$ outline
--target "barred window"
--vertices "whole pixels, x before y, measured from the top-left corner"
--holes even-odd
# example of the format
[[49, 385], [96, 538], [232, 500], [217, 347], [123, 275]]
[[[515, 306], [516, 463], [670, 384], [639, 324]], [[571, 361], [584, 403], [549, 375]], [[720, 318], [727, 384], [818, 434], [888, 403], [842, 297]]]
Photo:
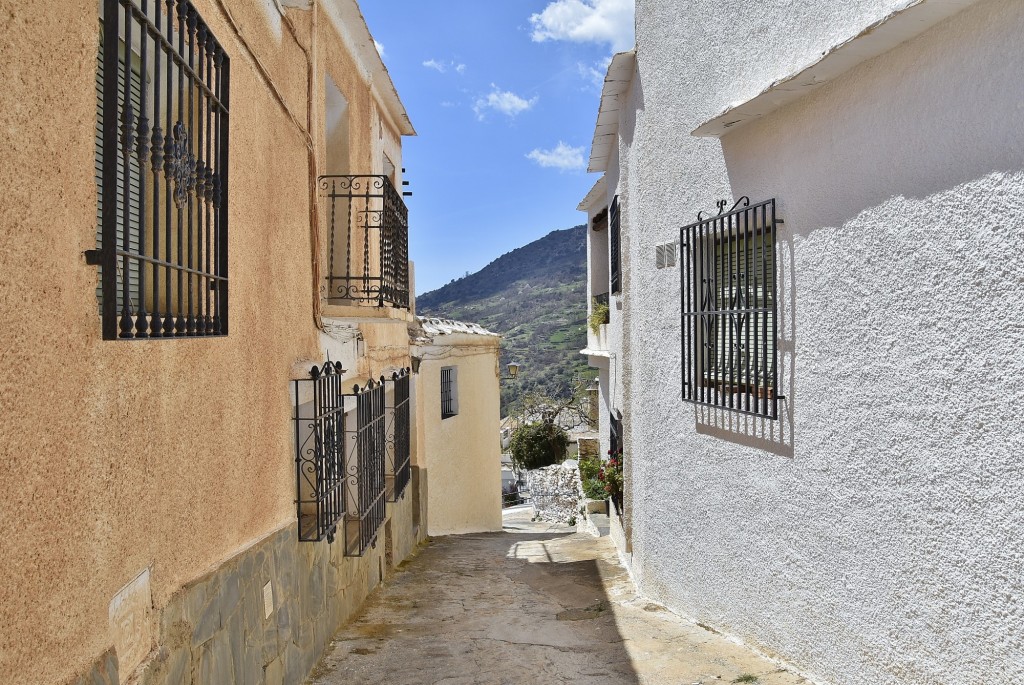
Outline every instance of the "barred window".
[[346, 416], [346, 431], [353, 432], [355, 447], [349, 454], [346, 466], [350, 484], [354, 481], [355, 488], [350, 488], [350, 500], [345, 518], [346, 533], [345, 554], [351, 556], [362, 556], [368, 548], [376, 544], [379, 530], [386, 516], [386, 486], [385, 467], [387, 434], [386, 425], [386, 397], [385, 380], [382, 376], [378, 382], [371, 380], [361, 388], [357, 386], [352, 390], [356, 400], [356, 416], [354, 432]]
[[[295, 466], [296, 470], [298, 535], [300, 541], [316, 542], [325, 539], [332, 544], [341, 529], [344, 535], [344, 555], [361, 556], [375, 544], [385, 519], [388, 491], [400, 498], [410, 479], [409, 455], [410, 429], [408, 369], [392, 375], [393, 386], [389, 394], [384, 377], [345, 389], [342, 378], [345, 371], [339, 362], [328, 362], [310, 369], [309, 376], [293, 380]], [[396, 401], [388, 405], [388, 394]]]
[[621, 292], [621, 273], [620, 250], [620, 216], [618, 196], [615, 196], [609, 209], [610, 243], [610, 259], [611, 263], [610, 272], [610, 291], [612, 294]]
[[445, 367], [441, 369], [441, 407], [442, 411], [441, 415], [442, 419], [448, 418], [458, 414], [457, 367]]
[[95, 142], [97, 198], [97, 249], [87, 252], [88, 263], [100, 266], [97, 291], [104, 339], [227, 335], [228, 327], [227, 195], [229, 59], [191, 3], [182, 0], [103, 0], [103, 18], [97, 58], [97, 124]]
[[293, 380], [296, 479], [297, 477], [297, 499], [298, 536], [300, 541], [334, 540], [339, 523], [347, 511], [346, 477], [349, 460], [346, 452], [350, 439], [346, 440], [345, 398], [342, 386], [343, 369], [340, 363], [327, 362], [321, 367], [312, 367], [309, 377]]
[[411, 420], [410, 369], [406, 368], [392, 374], [393, 390], [389, 393], [387, 442], [388, 468], [386, 473], [388, 500], [396, 502], [403, 498], [405, 490], [411, 480], [411, 465], [410, 442]]
[[776, 218], [774, 199], [752, 205], [744, 196], [728, 212], [724, 211], [726, 202], [719, 202], [720, 215], [705, 219], [698, 213], [698, 222], [680, 229], [682, 318], [682, 400], [694, 403], [718, 407], [774, 419], [778, 419], [777, 400], [777, 323], [775, 229], [782, 221]]

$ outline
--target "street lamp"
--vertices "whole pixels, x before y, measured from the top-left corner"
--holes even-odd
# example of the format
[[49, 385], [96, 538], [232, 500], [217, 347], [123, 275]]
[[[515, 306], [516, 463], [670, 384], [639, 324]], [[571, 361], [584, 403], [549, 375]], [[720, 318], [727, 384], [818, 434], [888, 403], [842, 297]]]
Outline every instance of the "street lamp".
[[512, 362], [507, 365], [508, 376], [502, 376], [501, 379], [504, 380], [516, 380], [517, 378], [520, 366], [517, 362]]

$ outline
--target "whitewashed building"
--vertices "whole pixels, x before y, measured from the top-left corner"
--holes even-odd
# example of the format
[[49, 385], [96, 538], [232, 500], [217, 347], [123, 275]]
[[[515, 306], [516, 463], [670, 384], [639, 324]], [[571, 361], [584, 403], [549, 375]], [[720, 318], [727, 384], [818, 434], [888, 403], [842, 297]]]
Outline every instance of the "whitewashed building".
[[589, 217], [590, 296], [609, 292], [609, 320], [583, 351], [600, 371], [603, 438], [621, 413], [626, 469], [625, 508], [618, 540], [642, 593], [788, 663], [818, 682], [848, 685], [1018, 682], [1024, 680], [1024, 308], [1024, 4], [1019, 0], [793, 0], [787, 3], [638, 0], [635, 51], [614, 57], [603, 91], [589, 166], [604, 176], [579, 206]]

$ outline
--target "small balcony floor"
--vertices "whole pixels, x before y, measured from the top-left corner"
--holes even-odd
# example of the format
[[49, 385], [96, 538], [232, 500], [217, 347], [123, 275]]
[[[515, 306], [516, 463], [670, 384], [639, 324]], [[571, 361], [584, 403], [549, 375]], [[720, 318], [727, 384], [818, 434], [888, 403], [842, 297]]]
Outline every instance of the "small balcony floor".
[[761, 685], [791, 685], [808, 682], [729, 640], [638, 596], [608, 537], [596, 538], [563, 525], [531, 522], [529, 505], [505, 510], [504, 532], [434, 538], [418, 555], [397, 571], [369, 600], [361, 615], [335, 636], [332, 646], [311, 677], [313, 684], [369, 683], [466, 685], [482, 683], [681, 684], [729, 683], [746, 674], [755, 675]]

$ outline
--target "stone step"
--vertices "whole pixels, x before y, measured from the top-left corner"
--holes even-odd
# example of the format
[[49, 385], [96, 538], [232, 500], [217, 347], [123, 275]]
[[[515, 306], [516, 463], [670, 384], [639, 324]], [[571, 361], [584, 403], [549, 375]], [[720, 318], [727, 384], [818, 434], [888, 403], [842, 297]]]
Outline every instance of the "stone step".
[[609, 534], [610, 524], [608, 514], [591, 513], [589, 516], [590, 521], [597, 529], [599, 537], [607, 536]]

